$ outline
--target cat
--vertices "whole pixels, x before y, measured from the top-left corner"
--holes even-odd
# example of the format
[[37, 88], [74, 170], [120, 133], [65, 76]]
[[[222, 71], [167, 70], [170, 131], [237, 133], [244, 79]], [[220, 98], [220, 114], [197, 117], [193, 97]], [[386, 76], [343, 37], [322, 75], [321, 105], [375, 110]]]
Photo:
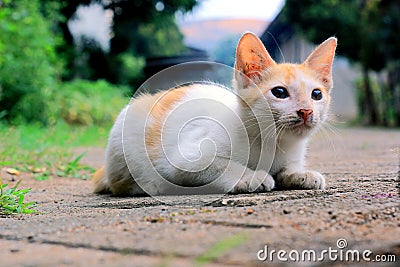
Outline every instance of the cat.
[[[174, 191], [175, 185], [187, 188], [200, 188], [205, 185], [212, 185], [206, 190], [192, 192], [211, 193], [242, 193], [271, 191], [275, 187], [285, 189], [325, 189], [325, 178], [321, 173], [304, 169], [307, 140], [327, 119], [330, 100], [330, 92], [333, 87], [332, 72], [332, 65], [338, 40], [334, 36], [321, 43], [302, 64], [277, 63], [273, 60], [260, 40], [255, 34], [246, 31], [240, 39], [236, 50], [235, 71], [233, 82], [235, 93], [231, 93], [221, 86], [205, 82], [184, 85], [151, 95], [145, 94], [133, 99], [120, 113], [111, 130], [106, 151], [106, 164], [94, 174], [94, 193], [110, 193], [120, 196], [180, 194], [180, 190]], [[205, 119], [204, 115], [216, 116], [217, 120]], [[264, 124], [255, 118], [267, 118]], [[270, 111], [270, 120], [265, 112], [269, 107]], [[190, 119], [197, 114], [203, 114], [194, 120]], [[186, 105], [186, 109], [179, 111], [180, 107]], [[259, 137], [264, 133], [264, 138]]]

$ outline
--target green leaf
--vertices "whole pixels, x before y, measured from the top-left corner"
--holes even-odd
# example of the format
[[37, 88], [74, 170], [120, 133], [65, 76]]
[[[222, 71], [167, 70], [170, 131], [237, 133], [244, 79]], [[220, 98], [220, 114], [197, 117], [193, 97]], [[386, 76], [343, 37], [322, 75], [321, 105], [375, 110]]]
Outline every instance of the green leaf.
[[82, 153], [75, 158], [69, 165], [74, 166], [76, 166], [81, 159], [82, 158], [86, 155], [87, 152], [86, 151]]

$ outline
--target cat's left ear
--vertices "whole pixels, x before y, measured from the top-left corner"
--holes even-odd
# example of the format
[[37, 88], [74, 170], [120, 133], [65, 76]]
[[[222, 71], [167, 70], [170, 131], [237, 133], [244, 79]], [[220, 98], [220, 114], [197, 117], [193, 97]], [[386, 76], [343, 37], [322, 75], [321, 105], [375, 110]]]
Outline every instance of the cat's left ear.
[[334, 57], [337, 44], [337, 40], [335, 37], [331, 37], [318, 46], [310, 55], [303, 64], [314, 71], [317, 75], [320, 80], [327, 89], [331, 89], [333, 85], [332, 74], [332, 65]]
[[[239, 41], [236, 52], [235, 70], [237, 70], [236, 76], [236, 80], [240, 82], [243, 88], [247, 87], [250, 83], [250, 79], [251, 80], [256, 83], [260, 82], [262, 72], [276, 64], [267, 51], [264, 46], [260, 39], [254, 34], [250, 32], [245, 32]], [[245, 77], [238, 77], [243, 75], [244, 73]]]

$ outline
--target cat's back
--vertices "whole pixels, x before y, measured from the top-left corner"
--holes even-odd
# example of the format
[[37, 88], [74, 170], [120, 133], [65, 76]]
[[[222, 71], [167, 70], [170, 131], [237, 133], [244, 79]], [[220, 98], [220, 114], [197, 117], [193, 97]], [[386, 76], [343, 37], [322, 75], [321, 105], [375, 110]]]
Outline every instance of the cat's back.
[[225, 108], [233, 111], [236, 110], [238, 102], [236, 95], [229, 89], [219, 85], [207, 83], [195, 83], [177, 87], [166, 91], [162, 91], [154, 94], [144, 94], [134, 98], [128, 106], [129, 114], [136, 113], [131, 115], [141, 116], [138, 113], [145, 116], [153, 122], [164, 119], [172, 113], [184, 115], [193, 114], [202, 115], [221, 113], [221, 109]]
[[166, 91], [162, 91], [155, 94], [143, 94], [133, 99], [120, 115], [118, 125], [120, 129], [118, 135], [121, 136], [122, 128], [125, 129], [124, 139], [131, 139], [129, 143], [142, 144], [139, 140], [144, 138], [147, 149], [159, 151], [163, 145], [176, 146], [178, 136], [182, 142], [195, 143], [200, 139], [225, 136], [222, 132], [227, 130], [223, 128], [232, 125], [231, 120], [232, 115], [237, 115], [238, 106], [239, 104], [237, 96], [229, 89], [220, 85], [205, 83], [195, 83], [178, 87]]

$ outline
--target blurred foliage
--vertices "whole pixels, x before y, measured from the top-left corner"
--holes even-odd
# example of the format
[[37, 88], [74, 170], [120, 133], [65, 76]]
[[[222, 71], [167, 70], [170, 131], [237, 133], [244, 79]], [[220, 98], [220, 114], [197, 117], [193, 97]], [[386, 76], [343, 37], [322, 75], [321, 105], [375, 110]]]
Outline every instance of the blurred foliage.
[[140, 55], [153, 57], [160, 56], [167, 56], [176, 55], [181, 53], [185, 51], [185, 47], [183, 44], [183, 35], [180, 31], [175, 21], [174, 14], [167, 16], [162, 20], [157, 20], [157, 21], [140, 25], [137, 33], [138, 35], [135, 39], [136, 49]]
[[104, 78], [113, 83], [120, 83], [128, 81], [130, 85], [135, 86], [140, 85], [134, 80], [130, 80], [120, 76], [125, 72], [120, 62], [119, 55], [128, 53], [136, 57], [148, 57], [169, 56], [179, 54], [184, 50], [183, 41], [183, 36], [175, 23], [174, 16], [176, 12], [188, 12], [197, 4], [198, 0], [166, 0], [162, 1], [152, 0], [121, 1], [117, 0], [111, 0], [109, 3], [104, 5], [104, 8], [112, 11], [114, 15], [112, 27], [113, 36], [110, 41], [110, 49], [108, 57], [108, 71]]
[[58, 42], [60, 41], [51, 31], [51, 20], [46, 20], [40, 11], [41, 7], [39, 0], [23, 0], [17, 1], [5, 0], [0, 3], [0, 114], [0, 118], [12, 119], [16, 117], [20, 117], [21, 112], [25, 112], [23, 119], [27, 121], [38, 120], [46, 123], [46, 98], [51, 92], [56, 84], [58, 75], [61, 72], [62, 62], [58, 57], [55, 50]]
[[[69, 80], [77, 77], [94, 80], [101, 78], [116, 84], [128, 84], [135, 87], [140, 84], [141, 69], [135, 69], [131, 71], [138, 74], [138, 78], [128, 74], [121, 63], [121, 54], [130, 54], [131, 58], [135, 57], [137, 62], [142, 61], [144, 57], [167, 56], [179, 54], [184, 50], [183, 37], [176, 24], [174, 18], [176, 12], [188, 12], [197, 4], [199, 0], [141, 0], [129, 1], [111, 0], [107, 1], [97, 0], [65, 0], [61, 1], [53, 0], [47, 0], [47, 2], [62, 2], [61, 13], [65, 19], [59, 20], [58, 27], [62, 31], [65, 42], [61, 50], [65, 55], [67, 67], [63, 76], [64, 80]], [[112, 36], [110, 42], [110, 51], [101, 50], [95, 40], [86, 39], [80, 49], [75, 48], [72, 36], [67, 25], [68, 20], [74, 19], [74, 13], [80, 5], [88, 5], [94, 3], [102, 5], [105, 10], [113, 11]], [[144, 67], [140, 63], [135, 67]]]
[[[303, 33], [306, 38], [315, 43], [320, 43], [329, 36], [337, 36], [339, 41], [338, 52], [352, 60], [361, 64], [363, 71], [363, 82], [358, 84], [361, 91], [359, 101], [360, 113], [363, 117], [363, 121], [367, 124], [381, 124], [387, 126], [389, 120], [385, 117], [394, 115], [394, 125], [400, 126], [400, 100], [395, 100], [400, 97], [400, 80], [396, 74], [400, 73], [400, 34], [400, 2], [396, 0], [356, 0], [352, 1], [340, 0], [306, 0], [302, 1], [292, 0], [287, 0], [283, 11], [283, 15], [287, 23], [294, 26], [297, 31]], [[378, 71], [385, 70], [388, 74], [387, 84], [381, 84], [381, 94], [387, 97], [374, 97], [373, 87], [370, 80], [370, 70]], [[383, 105], [387, 106], [388, 113], [383, 114], [377, 110]]]
[[[377, 124], [381, 125], [394, 126], [396, 125], [396, 114], [394, 108], [390, 103], [390, 90], [387, 89], [385, 84], [376, 77], [372, 76], [369, 80], [370, 82], [369, 86], [370, 86], [372, 94], [371, 98], [372, 97], [376, 106], [377, 118], [378, 119]], [[366, 85], [365, 84], [365, 79], [360, 78], [356, 82], [357, 93], [358, 93], [357, 97], [359, 102], [366, 98], [364, 89]], [[363, 119], [362, 117], [359, 119]]]
[[[140, 56], [164, 56], [179, 53], [182, 49], [182, 41], [183, 37], [175, 23], [174, 16], [177, 11], [184, 12], [190, 11], [197, 3], [197, 0], [166, 0], [162, 1], [156, 0], [144, 0], [126, 1], [112, 0], [103, 7], [112, 11], [114, 15], [113, 20], [113, 31], [114, 35], [111, 41], [110, 54], [117, 54], [128, 51], [133, 52]], [[147, 49], [147, 45], [160, 43], [161, 40], [161, 45], [157, 45], [157, 49]], [[166, 35], [165, 31], [169, 32]]]
[[[15, 123], [38, 122], [45, 125], [54, 124], [60, 119], [72, 124], [101, 124], [110, 123], [127, 100], [123, 96], [128, 94], [129, 88], [122, 86], [114, 86], [104, 81], [92, 82], [73, 79], [106, 80], [114, 84], [136, 86], [143, 80], [144, 57], [175, 55], [183, 51], [183, 37], [175, 23], [174, 16], [176, 12], [187, 12], [197, 4], [197, 0], [166, 0], [162, 1], [148, 0], [123, 1], [117, 0], [102, 1], [98, 0], [17, 0], [1, 0], [0, 8], [0, 120]], [[113, 35], [110, 41], [110, 51], [104, 51], [96, 41], [82, 35], [81, 47], [76, 47], [67, 23], [74, 15], [79, 5], [87, 5], [96, 3], [113, 12], [112, 30]]]
[[116, 60], [119, 66], [119, 72], [115, 74], [117, 75], [118, 80], [120, 84], [130, 84], [134, 83], [134, 84], [138, 83], [143, 80], [143, 75], [142, 71], [145, 65], [145, 60], [141, 57], [136, 57], [131, 54], [126, 52], [127, 53], [123, 53], [119, 54]]
[[75, 81], [62, 83], [60, 87], [54, 94], [51, 102], [55, 104], [52, 109], [54, 112], [53, 116], [61, 119], [71, 125], [96, 125], [101, 126], [108, 125], [115, 120], [121, 108], [129, 102], [130, 88], [123, 86], [116, 86], [101, 80], [94, 82], [82, 80], [73, 80]]

